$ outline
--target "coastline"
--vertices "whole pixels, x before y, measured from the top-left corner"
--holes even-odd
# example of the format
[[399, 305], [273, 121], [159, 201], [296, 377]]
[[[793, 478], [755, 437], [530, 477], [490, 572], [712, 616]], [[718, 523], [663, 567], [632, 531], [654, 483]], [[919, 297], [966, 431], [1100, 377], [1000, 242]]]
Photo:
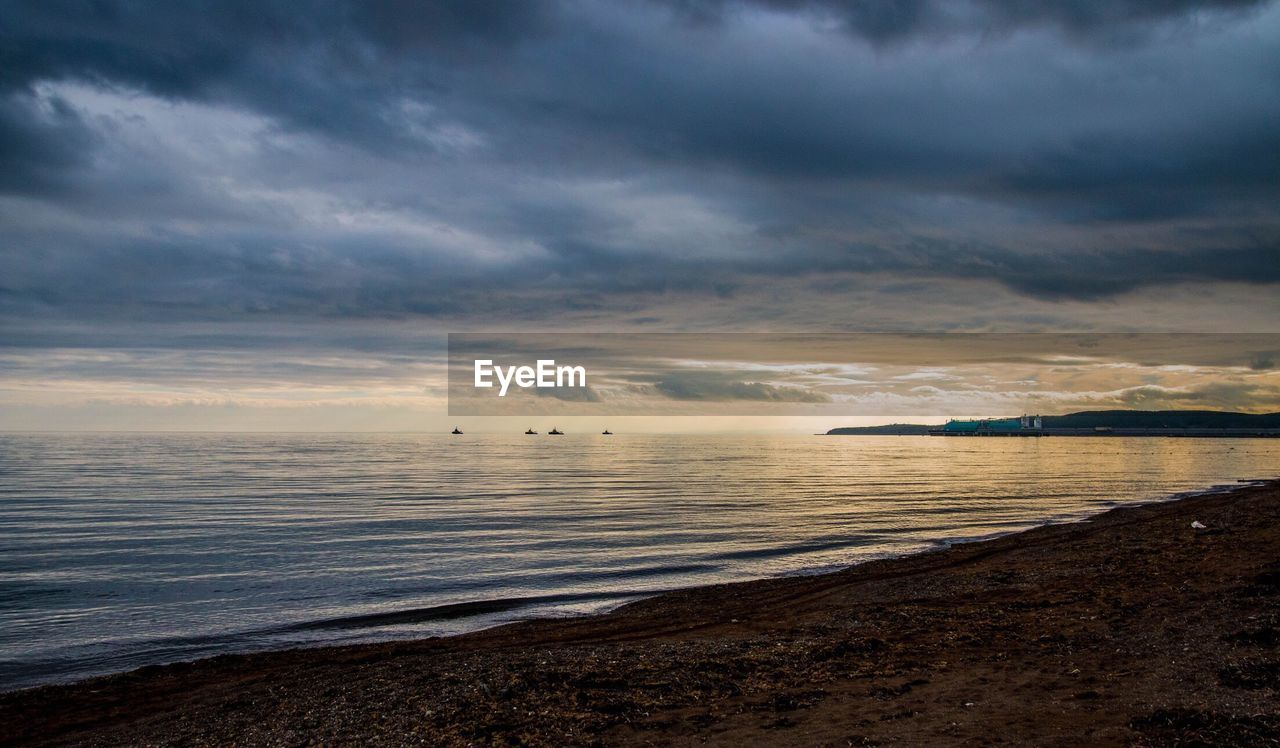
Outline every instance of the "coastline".
[[1090, 517], [822, 573], [693, 588], [645, 598], [592, 617], [524, 621], [445, 638], [233, 655], [0, 694], [0, 742], [8, 744], [299, 742], [464, 744], [515, 741], [537, 744], [623, 744], [767, 741], [827, 745], [995, 739], [1052, 744], [1162, 742], [1187, 738], [1229, 743], [1280, 735], [1280, 665], [1275, 652], [1280, 611], [1280, 482], [1119, 507]]

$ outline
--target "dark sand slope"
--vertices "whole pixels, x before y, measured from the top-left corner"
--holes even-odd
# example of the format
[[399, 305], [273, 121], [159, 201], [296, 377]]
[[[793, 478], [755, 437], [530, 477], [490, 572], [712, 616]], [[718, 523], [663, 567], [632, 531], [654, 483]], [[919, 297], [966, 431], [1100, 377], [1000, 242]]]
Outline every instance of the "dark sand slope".
[[[1052, 527], [909, 558], [872, 563], [825, 576], [773, 580], [685, 591], [632, 604], [610, 615], [568, 621], [523, 623], [451, 639], [222, 658], [0, 696], [0, 743], [195, 743], [652, 744], [743, 743], [832, 745], [952, 743], [1075, 744], [1275, 744], [1280, 738], [1280, 492], [1275, 484], [1219, 495], [1111, 512], [1085, 524]], [[1211, 527], [1205, 534], [1189, 527], [1195, 518]]]

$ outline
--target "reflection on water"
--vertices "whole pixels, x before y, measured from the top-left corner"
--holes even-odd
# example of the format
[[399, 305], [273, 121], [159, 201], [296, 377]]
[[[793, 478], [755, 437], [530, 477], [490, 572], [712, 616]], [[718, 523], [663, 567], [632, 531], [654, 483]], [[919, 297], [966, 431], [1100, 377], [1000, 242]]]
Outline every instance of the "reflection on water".
[[212, 654], [291, 645], [451, 633], [531, 615], [562, 615], [607, 607], [636, 594], [683, 586], [815, 570], [1080, 516], [1111, 506], [1244, 479], [1276, 476], [1280, 443], [1273, 440], [1099, 439], [945, 439], [922, 437], [826, 437], [570, 436], [554, 439], [514, 436], [358, 435], [10, 435], [0, 435], [0, 689]]

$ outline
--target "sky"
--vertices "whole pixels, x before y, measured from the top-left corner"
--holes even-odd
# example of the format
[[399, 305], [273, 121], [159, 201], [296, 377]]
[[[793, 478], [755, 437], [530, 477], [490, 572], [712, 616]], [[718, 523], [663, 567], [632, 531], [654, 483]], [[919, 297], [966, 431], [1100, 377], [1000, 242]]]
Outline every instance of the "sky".
[[[1247, 0], [954, 0], [637, 0], [633, 2], [63, 2], [49, 0], [0, 6], [0, 429], [434, 430], [450, 425], [445, 378], [447, 332], [1087, 332], [1280, 333], [1280, 4]], [[1234, 360], [1187, 378], [1183, 358], [1099, 363], [1093, 402], [1276, 410], [1275, 351], [1255, 344]], [[993, 359], [981, 373], [949, 371], [925, 384], [940, 362], [886, 376], [919, 375], [932, 415], [1001, 415], [1018, 402], [969, 400], [963, 391], [1005, 364]], [[843, 425], [833, 410], [808, 420], [662, 419], [636, 428], [796, 428]], [[761, 367], [720, 370], [721, 397], [798, 384]], [[866, 362], [793, 360], [804, 371]], [[475, 419], [474, 429], [508, 429], [508, 421]]]

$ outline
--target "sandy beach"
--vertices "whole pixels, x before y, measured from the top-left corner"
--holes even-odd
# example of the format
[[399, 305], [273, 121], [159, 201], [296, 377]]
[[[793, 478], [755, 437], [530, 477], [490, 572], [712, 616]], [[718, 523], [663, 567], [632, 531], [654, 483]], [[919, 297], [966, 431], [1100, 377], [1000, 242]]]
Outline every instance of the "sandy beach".
[[944, 743], [1069, 745], [1276, 744], [1280, 736], [1280, 484], [1110, 511], [1087, 522], [1054, 526], [903, 558], [873, 562], [830, 574], [691, 589], [633, 603], [604, 616], [519, 623], [451, 638], [222, 657], [0, 695], [0, 743], [36, 745], [194, 744], [655, 745], [727, 744], [855, 745]]

